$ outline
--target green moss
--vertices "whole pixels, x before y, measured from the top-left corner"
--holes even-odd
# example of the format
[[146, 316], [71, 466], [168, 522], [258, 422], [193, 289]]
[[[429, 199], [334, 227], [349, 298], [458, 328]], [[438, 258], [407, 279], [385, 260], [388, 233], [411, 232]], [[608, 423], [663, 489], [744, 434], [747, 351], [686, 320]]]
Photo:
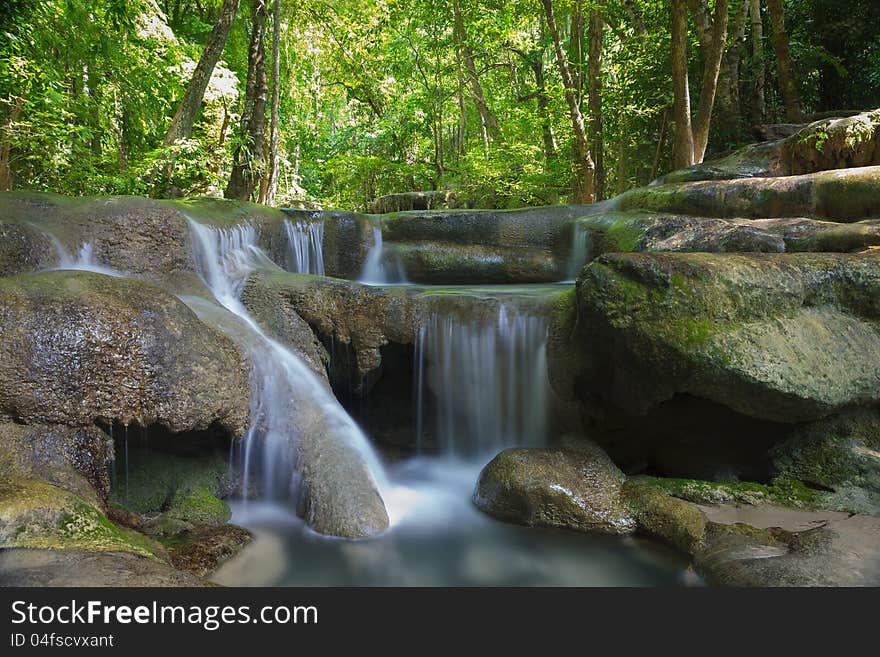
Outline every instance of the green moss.
[[796, 507], [810, 507], [816, 504], [816, 493], [798, 481], [777, 479], [771, 486], [752, 482], [715, 482], [690, 479], [674, 478], [638, 477], [633, 480], [642, 485], [660, 489], [674, 497], [696, 503], [711, 504], [737, 503], [755, 505], [765, 503], [770, 503]]
[[671, 496], [662, 489], [631, 479], [624, 486], [625, 500], [637, 521], [640, 530], [656, 537], [663, 539], [687, 554], [693, 555], [704, 545], [707, 521], [700, 509], [688, 502]]
[[173, 517], [186, 521], [208, 524], [224, 524], [231, 518], [231, 512], [228, 506], [224, 501], [219, 499], [207, 489], [202, 488], [191, 490], [180, 491], [176, 494], [168, 514]]
[[191, 523], [221, 524], [229, 520], [230, 514], [228, 506], [219, 498], [225, 495], [230, 485], [228, 466], [220, 455], [192, 457], [134, 450], [130, 454], [128, 480], [120, 480], [111, 490], [110, 501], [131, 512], [141, 515], [161, 513], [162, 517], [154, 523], [160, 533], [183, 530]]
[[5, 531], [0, 531], [0, 545], [7, 547], [17, 547], [59, 549], [75, 549], [91, 551], [114, 551], [129, 552], [161, 561], [162, 548], [145, 536], [114, 524], [101, 511], [76, 495], [38, 479], [14, 478], [0, 481], [0, 518]]

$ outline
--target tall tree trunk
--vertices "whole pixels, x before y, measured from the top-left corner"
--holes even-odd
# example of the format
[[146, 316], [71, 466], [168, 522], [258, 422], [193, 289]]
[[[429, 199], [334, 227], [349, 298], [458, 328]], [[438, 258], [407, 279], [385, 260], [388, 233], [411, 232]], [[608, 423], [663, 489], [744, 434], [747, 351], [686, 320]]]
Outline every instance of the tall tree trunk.
[[459, 119], [457, 129], [457, 145], [456, 153], [458, 158], [463, 157], [465, 150], [465, 145], [467, 138], [467, 109], [465, 101], [465, 83], [464, 79], [462, 55], [460, 47], [456, 47], [455, 51], [456, 55], [457, 89], [456, 93], [459, 112]]
[[178, 107], [163, 141], [166, 146], [175, 142], [189, 137], [214, 69], [222, 53], [239, 4], [240, 0], [224, 0], [219, 16], [199, 61], [193, 73], [186, 91]]
[[700, 97], [693, 129], [694, 153], [694, 161], [698, 163], [703, 161], [708, 142], [711, 122], [721, 65], [726, 45], [729, 15], [728, 6], [728, 0], [716, 0], [711, 42], [708, 50], [704, 55], [704, 66]]
[[765, 86], [766, 82], [763, 39], [763, 22], [761, 12], [761, 0], [749, 0], [751, 31], [753, 78], [753, 89], [751, 111], [751, 120], [754, 125], [761, 125], [765, 119]]
[[674, 95], [673, 115], [675, 127], [674, 134], [673, 165], [676, 169], [690, 167], [694, 162], [694, 138], [692, 130], [688, 73], [688, 33], [687, 8], [684, 0], [671, 0], [672, 27], [671, 59]]
[[544, 72], [544, 67], [540, 51], [534, 54], [534, 59], [532, 67], [535, 78], [537, 93], [537, 106], [541, 120], [542, 134], [545, 158], [548, 163], [556, 156], [557, 143], [552, 124], [550, 108], [550, 98], [546, 88], [546, 84]]
[[779, 73], [779, 81], [787, 120], [793, 123], [799, 123], [804, 120], [800, 96], [794, 76], [792, 59], [789, 46], [789, 40], [785, 30], [782, 0], [768, 0], [768, 6], [773, 32], [772, 42], [776, 56]]
[[485, 98], [484, 92], [477, 73], [474, 54], [468, 43], [460, 6], [459, 0], [455, 0], [453, 4], [454, 18], [454, 37], [457, 47], [461, 50], [461, 54], [468, 80], [470, 85], [472, 98], [480, 116], [484, 142], [484, 146], [488, 148], [489, 140], [498, 137], [499, 129], [497, 119], [491, 111]]
[[269, 172], [266, 178], [265, 190], [261, 202], [270, 206], [274, 205], [278, 185], [279, 167], [279, 144], [280, 138], [279, 129], [280, 85], [281, 80], [280, 69], [280, 42], [281, 20], [281, 0], [275, 0], [273, 22], [272, 77], [273, 81], [269, 146]]
[[588, 95], [590, 114], [589, 139], [595, 166], [595, 194], [596, 200], [602, 200], [605, 195], [605, 179], [603, 149], [602, 84], [602, 67], [604, 22], [601, 12], [595, 8], [590, 11], [589, 24], [588, 86]]
[[234, 152], [234, 164], [224, 197], [242, 200], [251, 200], [258, 189], [265, 171], [265, 148], [264, 139], [268, 90], [264, 45], [268, 11], [266, 0], [252, 0], [252, 30], [248, 56], [248, 70], [245, 101], [240, 127], [241, 139]]
[[11, 191], [13, 182], [10, 164], [11, 156], [11, 147], [12, 141], [9, 134], [12, 130], [14, 125], [19, 119], [24, 106], [24, 96], [18, 96], [12, 106], [8, 119], [6, 120], [0, 133], [0, 191]]
[[737, 7], [733, 24], [730, 28], [727, 49], [723, 57], [719, 76], [716, 100], [715, 119], [718, 133], [726, 144], [739, 140], [743, 133], [743, 115], [740, 91], [740, 74], [742, 58], [742, 46], [744, 42], [749, 4], [751, 0], [738, 0], [739, 6]]
[[575, 90], [579, 104], [583, 105], [584, 77], [583, 73], [584, 51], [584, 35], [585, 27], [582, 6], [582, 0], [574, 0], [570, 22], [568, 59], [573, 86]]
[[578, 164], [580, 172], [580, 189], [579, 199], [585, 203], [591, 203], [595, 201], [595, 167], [591, 154], [583, 116], [580, 109], [565, 53], [562, 47], [553, 7], [552, 0], [541, 0], [544, 10], [549, 31], [554, 44], [558, 68], [564, 84], [566, 99], [569, 109], [578, 157]]

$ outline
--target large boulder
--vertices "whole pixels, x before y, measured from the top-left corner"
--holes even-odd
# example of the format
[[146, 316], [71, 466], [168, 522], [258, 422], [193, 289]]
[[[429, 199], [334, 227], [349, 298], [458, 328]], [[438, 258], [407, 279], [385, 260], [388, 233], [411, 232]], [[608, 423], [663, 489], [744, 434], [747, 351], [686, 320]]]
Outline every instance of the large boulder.
[[243, 435], [248, 420], [250, 394], [246, 361], [228, 338], [203, 324], [182, 302], [152, 284], [85, 272], [59, 271], [0, 279], [0, 416], [22, 423], [79, 426], [123, 424], [161, 425], [173, 432], [204, 429], [216, 424], [235, 435]]
[[623, 474], [598, 446], [583, 439], [578, 446], [559, 449], [530, 448], [508, 449], [496, 456], [481, 472], [474, 495], [475, 505], [487, 513], [502, 520], [530, 526], [559, 527], [581, 531], [608, 534], [626, 534], [635, 530], [635, 522], [622, 496]]
[[808, 217], [846, 223], [880, 217], [880, 165], [771, 178], [748, 178], [660, 184], [636, 189], [624, 193], [616, 201], [616, 210], [646, 210], [654, 212], [721, 218], [755, 218]]
[[873, 252], [857, 255], [829, 254], [624, 254], [603, 256], [584, 269], [578, 283], [574, 309], [559, 314], [550, 343], [551, 381], [561, 395], [580, 399], [597, 398], [633, 414], [643, 414], [664, 401], [683, 394], [714, 401], [747, 416], [764, 420], [793, 423], [820, 419], [848, 408], [879, 403], [880, 395], [880, 254]]
[[761, 252], [772, 253], [795, 252], [853, 252], [880, 245], [880, 221], [872, 220], [850, 223], [840, 223], [804, 218], [724, 219], [637, 211], [603, 213], [587, 217], [577, 221], [578, 230], [585, 231], [589, 237], [589, 256], [594, 258], [608, 252]]
[[[419, 303], [415, 292], [399, 287], [373, 287], [346, 280], [276, 272], [264, 272], [250, 277], [241, 297], [249, 309], [258, 311], [258, 317], [265, 317], [269, 326], [277, 326], [281, 324], [298, 325], [297, 319], [292, 324], [286, 319], [293, 315], [304, 320], [313, 331], [332, 347], [339, 367], [345, 349], [350, 349], [353, 356], [349, 376], [366, 390], [377, 377], [382, 361], [382, 348], [392, 342], [401, 345], [414, 345]], [[287, 343], [298, 342], [310, 362], [314, 359], [313, 352], [306, 340], [288, 338]], [[274, 306], [274, 313], [270, 316], [268, 305]]]

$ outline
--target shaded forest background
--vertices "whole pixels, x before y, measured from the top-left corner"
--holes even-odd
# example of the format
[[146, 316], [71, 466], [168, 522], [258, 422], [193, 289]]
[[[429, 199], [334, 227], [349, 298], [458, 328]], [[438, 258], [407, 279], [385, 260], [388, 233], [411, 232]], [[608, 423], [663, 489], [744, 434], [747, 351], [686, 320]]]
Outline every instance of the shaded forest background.
[[480, 207], [505, 207], [600, 199], [646, 183], [663, 173], [754, 141], [760, 125], [802, 122], [828, 111], [880, 107], [880, 2], [873, 0], [228, 0], [8, 0], [0, 6], [0, 189], [37, 189], [75, 195], [136, 194], [160, 197], [205, 194], [276, 204], [313, 204], [360, 209], [386, 193], [450, 188]]

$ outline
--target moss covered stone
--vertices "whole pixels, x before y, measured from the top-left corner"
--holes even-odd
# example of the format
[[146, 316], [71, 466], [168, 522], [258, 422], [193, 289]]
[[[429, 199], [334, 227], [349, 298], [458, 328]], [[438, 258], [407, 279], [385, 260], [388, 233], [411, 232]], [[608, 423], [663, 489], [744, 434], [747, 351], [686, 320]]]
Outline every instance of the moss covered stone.
[[150, 533], [173, 534], [196, 525], [205, 524], [217, 525], [227, 522], [231, 515], [229, 507], [221, 498], [229, 494], [232, 486], [228, 465], [221, 456], [187, 456], [130, 450], [127, 468], [129, 474], [120, 476], [111, 492], [110, 502], [131, 512], [147, 517], [144, 525]]
[[0, 547], [18, 547], [127, 552], [156, 559], [162, 558], [163, 553], [161, 547], [143, 535], [112, 523], [102, 511], [84, 499], [68, 491], [38, 479], [13, 477], [2, 477], [0, 481]]
[[603, 349], [577, 348], [587, 356], [577, 378], [577, 397], [597, 396], [631, 413], [641, 414], [680, 393], [715, 401], [747, 416], [776, 422], [799, 422], [819, 419], [846, 408], [880, 402], [880, 301], [880, 255], [803, 254], [783, 255], [691, 254], [605, 255], [584, 269], [577, 288], [578, 331], [569, 338], [585, 346], [601, 344]]

